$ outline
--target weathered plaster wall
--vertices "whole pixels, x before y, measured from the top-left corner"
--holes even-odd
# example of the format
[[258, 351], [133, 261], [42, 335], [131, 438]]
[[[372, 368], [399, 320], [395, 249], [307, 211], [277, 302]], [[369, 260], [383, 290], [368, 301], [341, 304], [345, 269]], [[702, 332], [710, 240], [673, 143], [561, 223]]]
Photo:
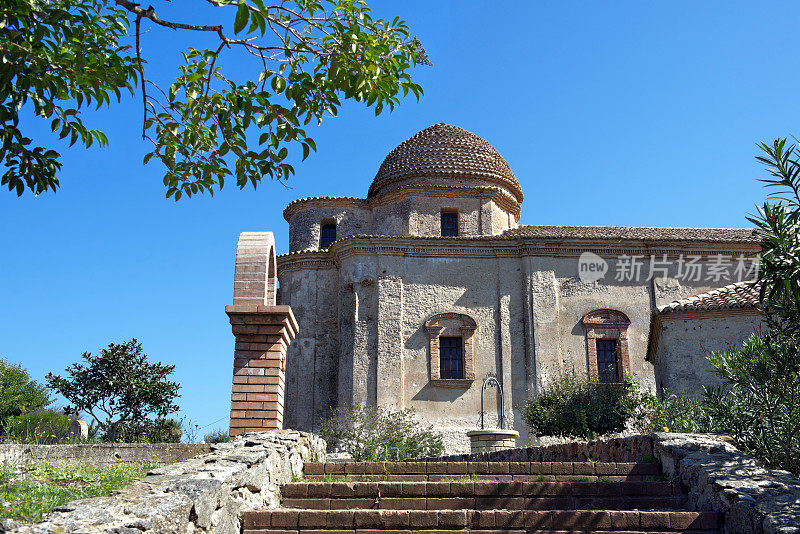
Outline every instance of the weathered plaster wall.
[[411, 191], [393, 194], [396, 198], [390, 202], [379, 199], [372, 201], [346, 198], [340, 199], [331, 198], [311, 199], [287, 209], [289, 228], [289, 252], [319, 249], [321, 224], [336, 222], [338, 239], [353, 235], [430, 236], [439, 237], [441, 230], [440, 216], [443, 209], [459, 211], [459, 236], [496, 235], [516, 225], [514, 215], [490, 199], [491, 191], [480, 191], [467, 194], [462, 190], [455, 189], [459, 194], [444, 196], [440, 190], [434, 195]]
[[311, 430], [327, 418], [331, 407], [336, 405], [338, 400], [337, 382], [340, 348], [340, 320], [338, 296], [339, 273], [332, 264], [317, 265], [312, 269], [279, 269], [282, 303], [290, 305], [297, 319], [299, 328], [297, 337], [287, 349], [284, 427], [289, 428]]
[[299, 210], [292, 215], [289, 221], [289, 251], [319, 250], [321, 225], [330, 222], [335, 222], [337, 226], [337, 239], [352, 235], [372, 233], [372, 212], [368, 209], [355, 207], [352, 202], [344, 202], [338, 206], [329, 202], [333, 205], [319, 206], [313, 206]]
[[760, 326], [762, 318], [755, 310], [747, 310], [745, 314], [737, 315], [727, 314], [723, 317], [708, 312], [687, 317], [672, 319], [670, 313], [663, 314], [661, 332], [654, 360], [654, 378], [659, 391], [668, 388], [672, 394], [702, 395], [703, 385], [715, 386], [722, 383], [716, 374], [709, 372], [712, 368], [705, 354], [718, 350], [723, 350], [730, 344], [739, 345]]
[[[533, 325], [532, 333], [535, 358], [535, 370], [541, 384], [556, 371], [586, 373], [588, 369], [586, 328], [581, 321], [589, 311], [606, 308], [623, 312], [632, 321], [627, 330], [631, 375], [647, 389], [654, 390], [656, 386], [653, 365], [645, 360], [647, 349], [651, 312], [656, 307], [655, 290], [657, 284], [659, 299], [674, 300], [709, 290], [709, 281], [683, 282], [670, 278], [655, 282], [646, 280], [648, 273], [643, 269], [643, 276], [638, 282], [630, 280], [617, 281], [613, 270], [597, 282], [582, 282], [577, 275], [578, 257], [554, 257], [528, 256], [523, 260], [527, 275], [525, 286], [530, 293]], [[611, 270], [615, 266], [611, 257], [607, 257]], [[668, 286], [670, 291], [659, 289]]]
[[[329, 405], [353, 403], [415, 409], [422, 419], [445, 432], [448, 452], [469, 450], [465, 431], [475, 427], [479, 419], [481, 382], [488, 372], [497, 372], [504, 387], [506, 423], [521, 433], [518, 445], [528, 445], [530, 437], [517, 408], [558, 370], [588, 372], [586, 328], [581, 321], [588, 312], [604, 308], [619, 310], [631, 320], [627, 332], [631, 374], [648, 390], [656, 387], [653, 365], [645, 360], [651, 314], [659, 298], [672, 300], [705, 291], [716, 282], [703, 280], [687, 283], [671, 278], [648, 282], [646, 271], [639, 281], [616, 281], [613, 269], [601, 281], [586, 283], [577, 279], [577, 256], [556, 256], [533, 252], [510, 253], [501, 242], [489, 241], [478, 248], [435, 240], [409, 243], [382, 243], [379, 237], [335, 247], [331, 253], [312, 253], [316, 266], [302, 265], [304, 254], [279, 258], [281, 290], [301, 324], [299, 337], [289, 348], [287, 379], [287, 425], [311, 431], [327, 416]], [[476, 321], [475, 381], [468, 389], [439, 387], [430, 382], [429, 336], [423, 325], [434, 314], [448, 312], [464, 313]], [[496, 424], [498, 391], [489, 389], [484, 403], [488, 423]], [[322, 269], [321, 258], [330, 258]]]
[[74, 532], [93, 534], [213, 532], [217, 534], [237, 534], [241, 532], [241, 511], [278, 507], [280, 497], [280, 486], [289, 482], [302, 473], [304, 462], [325, 460], [325, 442], [316, 436], [295, 431], [279, 430], [267, 432], [242, 434], [231, 442], [211, 446], [211, 452], [190, 459], [153, 470], [144, 478], [110, 496], [74, 501], [58, 507], [39, 523], [9, 529], [13, 534], [36, 534]]

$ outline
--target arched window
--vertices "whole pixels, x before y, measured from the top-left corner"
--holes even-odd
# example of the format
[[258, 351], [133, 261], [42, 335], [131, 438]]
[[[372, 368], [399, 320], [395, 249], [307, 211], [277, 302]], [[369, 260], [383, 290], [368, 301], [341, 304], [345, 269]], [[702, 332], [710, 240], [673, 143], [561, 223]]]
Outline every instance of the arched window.
[[321, 224], [320, 237], [320, 249], [325, 249], [329, 248], [332, 243], [336, 241], [336, 222], [325, 222]]
[[631, 322], [626, 315], [619, 311], [608, 309], [598, 309], [588, 313], [583, 317], [582, 322], [586, 328], [587, 344], [587, 364], [589, 375], [597, 379], [601, 382], [621, 382], [626, 374], [630, 374], [630, 367], [627, 330]]
[[425, 326], [429, 336], [430, 376], [433, 385], [443, 387], [469, 387], [475, 378], [474, 365], [475, 342], [474, 337], [476, 326], [475, 321], [467, 315], [456, 313], [445, 313], [432, 316], [426, 321]]

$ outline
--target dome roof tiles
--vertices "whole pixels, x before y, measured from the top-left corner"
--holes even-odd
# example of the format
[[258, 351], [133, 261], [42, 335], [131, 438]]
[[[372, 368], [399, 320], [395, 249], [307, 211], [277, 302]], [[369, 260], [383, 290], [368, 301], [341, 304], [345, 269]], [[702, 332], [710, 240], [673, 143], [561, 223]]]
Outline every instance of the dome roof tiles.
[[399, 145], [387, 155], [380, 167], [369, 190], [368, 197], [375, 197], [400, 182], [415, 178], [438, 176], [470, 178], [481, 179], [504, 187], [511, 191], [520, 203], [523, 199], [521, 187], [507, 162], [492, 145], [480, 137], [459, 127], [438, 123], [421, 131]]

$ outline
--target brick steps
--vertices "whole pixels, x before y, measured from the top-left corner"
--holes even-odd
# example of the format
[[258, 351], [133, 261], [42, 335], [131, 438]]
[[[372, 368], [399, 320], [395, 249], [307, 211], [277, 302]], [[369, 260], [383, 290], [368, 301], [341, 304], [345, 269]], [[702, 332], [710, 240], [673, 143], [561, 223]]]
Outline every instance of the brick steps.
[[658, 463], [534, 462], [432, 462], [395, 462], [306, 463], [304, 481], [287, 484], [282, 488], [282, 508], [244, 513], [244, 534], [431, 534], [438, 532], [488, 534], [577, 533], [624, 534], [649, 533], [722, 534], [723, 514], [687, 511], [687, 497], [680, 485], [663, 479]]
[[615, 510], [628, 509], [680, 509], [686, 506], [686, 496], [678, 485], [666, 482], [442, 482], [317, 482], [286, 484], [282, 491], [284, 507], [324, 510], [372, 508], [377, 509], [437, 510], [442, 509], [461, 509], [578, 510], [601, 509]]
[[306, 463], [304, 469], [305, 479], [312, 480], [323, 475], [360, 475], [401, 476], [408, 480], [408, 476], [476, 475], [517, 476], [535, 475], [581, 477], [595, 476], [600, 477], [623, 476], [653, 476], [661, 473], [659, 464], [655, 462], [621, 463], [588, 462], [433, 462], [352, 462], [330, 463]]
[[362, 498], [340, 499], [285, 499], [281, 505], [285, 508], [319, 510], [341, 510], [364, 509], [393, 510], [456, 510], [460, 509], [493, 510], [625, 510], [633, 509], [644, 510], [679, 510], [686, 507], [687, 501], [685, 497], [637, 497], [614, 498], [590, 497], [585, 498], [559, 497], [516, 498], [512, 497], [456, 498], [387, 498], [378, 500]]
[[324, 531], [329, 534], [333, 531], [366, 534], [369, 530], [414, 531], [472, 531], [519, 529], [523, 532], [532, 531], [566, 530], [572, 532], [627, 532], [634, 531], [657, 532], [691, 532], [720, 533], [721, 524], [721, 514], [710, 512], [662, 511], [506, 511], [451, 510], [447, 511], [358, 510], [319, 511], [315, 510], [290, 510], [281, 509], [250, 512], [245, 515], [244, 534], [255, 534]]
[[591, 475], [492, 475], [484, 474], [478, 475], [460, 474], [384, 474], [380, 475], [370, 474], [333, 474], [329, 475], [308, 475], [303, 478], [310, 482], [401, 482], [406, 481], [425, 482], [456, 481], [467, 477], [482, 481], [508, 481], [531, 482], [639, 482], [654, 481], [659, 479], [659, 475], [605, 475], [601, 476]]

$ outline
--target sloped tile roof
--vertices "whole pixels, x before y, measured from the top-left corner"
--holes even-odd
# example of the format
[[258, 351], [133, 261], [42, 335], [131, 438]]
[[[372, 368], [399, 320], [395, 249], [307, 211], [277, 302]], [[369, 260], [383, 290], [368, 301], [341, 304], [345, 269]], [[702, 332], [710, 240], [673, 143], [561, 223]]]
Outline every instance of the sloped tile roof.
[[706, 228], [634, 227], [602, 226], [564, 226], [542, 225], [524, 225], [504, 232], [504, 236], [515, 236], [548, 239], [587, 239], [653, 241], [699, 241], [722, 242], [757, 242], [761, 241], [754, 229]]
[[507, 162], [491, 144], [475, 134], [456, 126], [440, 123], [420, 131], [399, 145], [388, 154], [381, 165], [369, 189], [368, 197], [375, 197], [393, 184], [413, 178], [423, 178], [427, 176], [446, 176], [470, 178], [480, 178], [507, 188], [517, 197], [518, 202], [522, 202], [523, 198], [521, 187]]
[[751, 281], [746, 281], [728, 285], [714, 290], [671, 302], [658, 308], [659, 313], [666, 313], [678, 311], [720, 310], [742, 308], [755, 308], [759, 303], [759, 297], [760, 285]]

